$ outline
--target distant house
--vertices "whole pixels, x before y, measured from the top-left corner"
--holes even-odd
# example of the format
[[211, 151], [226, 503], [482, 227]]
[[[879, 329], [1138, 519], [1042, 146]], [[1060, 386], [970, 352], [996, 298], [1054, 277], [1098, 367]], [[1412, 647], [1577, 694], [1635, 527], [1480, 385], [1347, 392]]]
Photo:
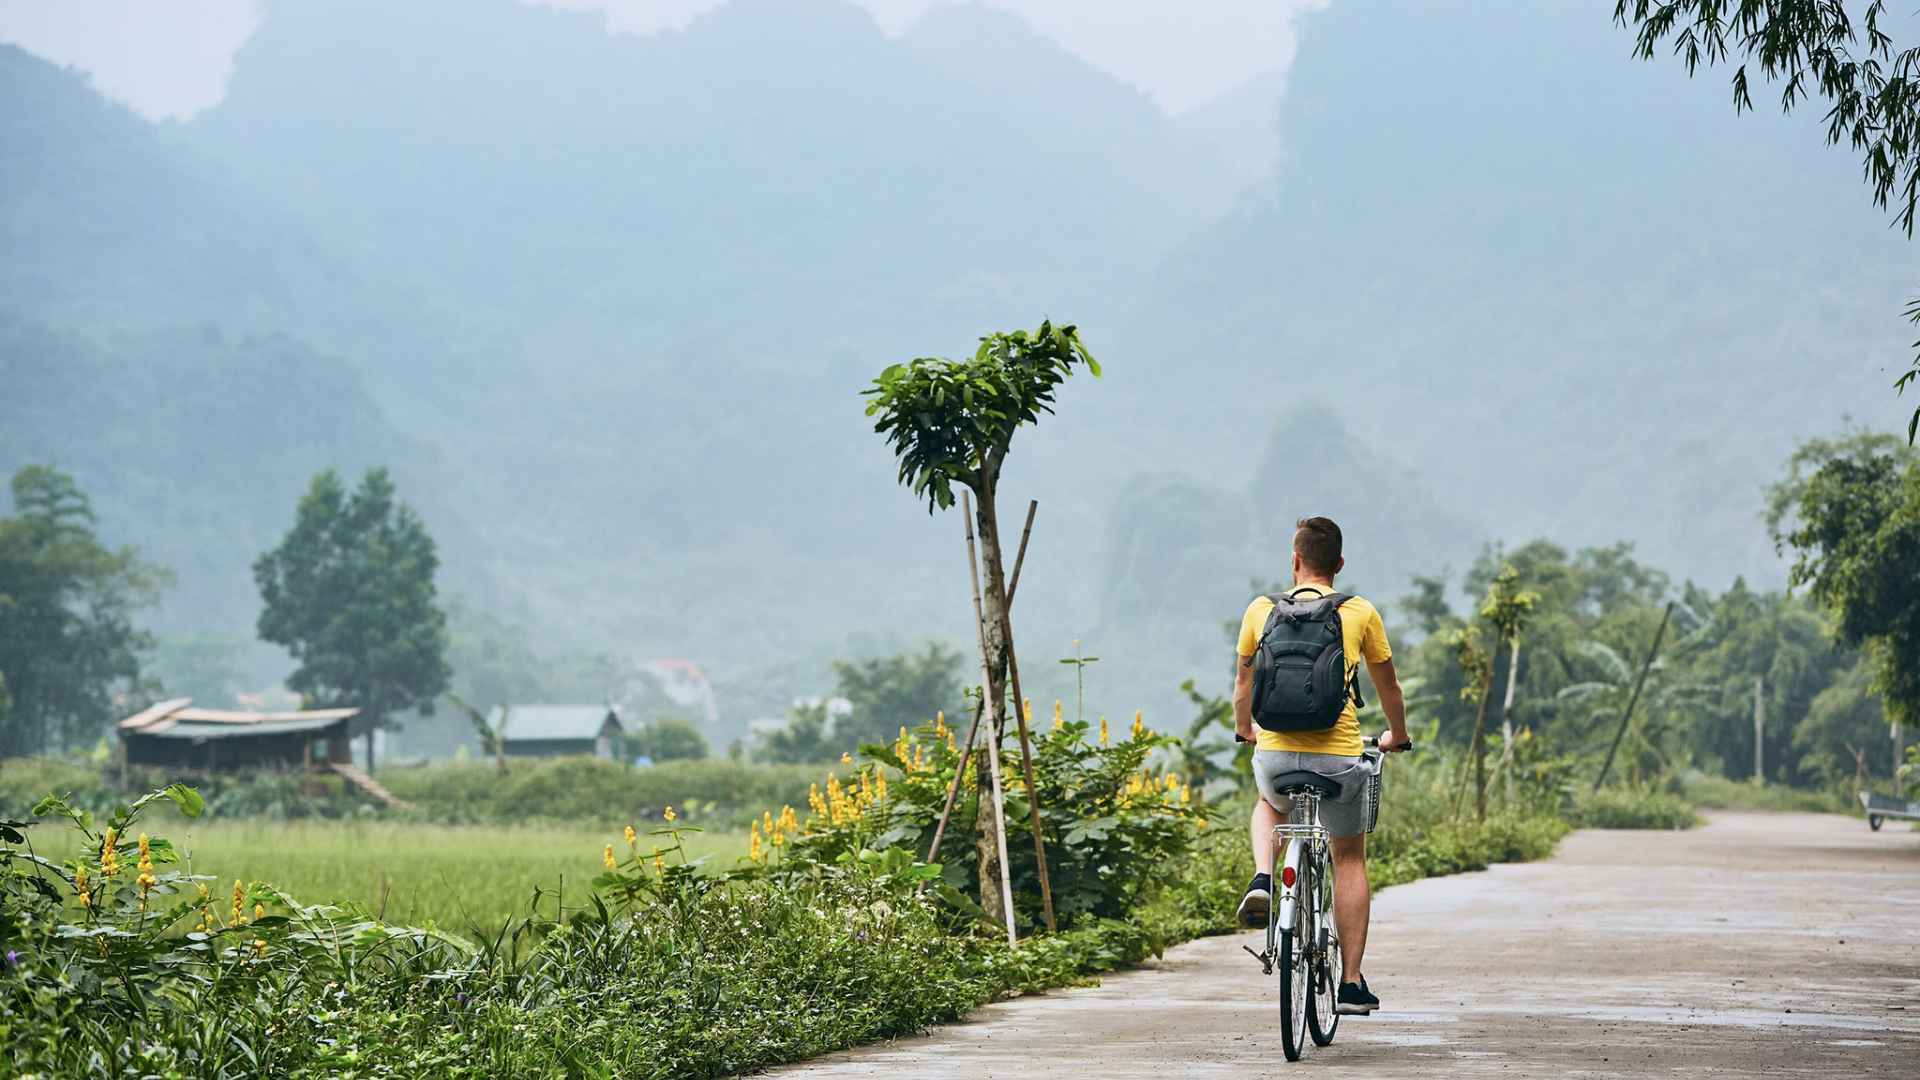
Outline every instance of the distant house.
[[616, 742], [625, 734], [617, 707], [602, 705], [573, 705], [529, 704], [496, 706], [488, 718], [490, 725], [502, 733], [503, 750], [507, 756], [529, 757], [586, 754], [608, 759], [615, 758]]
[[192, 707], [191, 698], [164, 701], [117, 724], [123, 764], [209, 772], [269, 768], [292, 769], [328, 768], [336, 763], [351, 765], [348, 724], [360, 711], [353, 708], [287, 711], [217, 710]]

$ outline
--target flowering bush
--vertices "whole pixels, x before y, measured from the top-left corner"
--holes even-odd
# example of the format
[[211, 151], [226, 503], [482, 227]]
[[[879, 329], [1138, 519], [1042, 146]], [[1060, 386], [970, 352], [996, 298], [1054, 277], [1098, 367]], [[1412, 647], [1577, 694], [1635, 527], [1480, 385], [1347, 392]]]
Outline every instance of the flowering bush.
[[[1062, 721], [1057, 705], [1053, 727], [1033, 738], [1034, 767], [1056, 916], [1063, 927], [1085, 918], [1124, 918], [1146, 888], [1190, 852], [1209, 816], [1181, 775], [1149, 764], [1154, 752], [1177, 742], [1148, 730], [1137, 713], [1127, 737], [1114, 742], [1102, 718], [1096, 738], [1087, 723]], [[804, 819], [790, 806], [766, 812], [751, 833], [749, 856], [782, 876], [816, 875], [864, 852], [904, 852], [924, 858], [960, 758], [955, 735], [941, 716], [917, 730], [902, 729], [893, 744], [863, 744], [859, 766], [844, 783], [836, 775], [813, 787]], [[1001, 749], [1008, 852], [1018, 917], [1031, 925], [1040, 922], [1040, 893], [1024, 774], [1015, 743]], [[970, 765], [938, 858], [942, 894], [970, 909], [978, 905], [978, 853], [973, 841], [984, 802]]]

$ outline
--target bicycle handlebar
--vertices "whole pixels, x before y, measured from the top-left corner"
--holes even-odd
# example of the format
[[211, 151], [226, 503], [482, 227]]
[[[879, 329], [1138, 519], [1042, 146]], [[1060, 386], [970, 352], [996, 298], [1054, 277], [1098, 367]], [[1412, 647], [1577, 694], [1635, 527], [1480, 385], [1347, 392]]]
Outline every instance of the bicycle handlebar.
[[[1379, 750], [1379, 739], [1373, 735], [1362, 738], [1363, 750]], [[1407, 743], [1401, 750], [1392, 752], [1411, 752], [1416, 748], [1410, 737]], [[1253, 741], [1244, 738], [1236, 731], [1234, 735], [1235, 744], [1243, 744], [1249, 743]]]

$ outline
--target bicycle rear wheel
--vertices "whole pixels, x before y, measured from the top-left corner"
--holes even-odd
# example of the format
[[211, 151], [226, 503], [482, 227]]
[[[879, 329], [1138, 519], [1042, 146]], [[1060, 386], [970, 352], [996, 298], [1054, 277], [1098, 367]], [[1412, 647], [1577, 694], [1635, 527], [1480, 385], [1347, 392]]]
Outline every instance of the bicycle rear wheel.
[[[1292, 925], [1281, 928], [1278, 954], [1279, 988], [1283, 1050], [1287, 1061], [1299, 1061], [1311, 1036], [1308, 1027], [1311, 1010], [1312, 974], [1309, 959], [1311, 954], [1305, 929], [1313, 924], [1310, 908], [1315, 898], [1311, 888], [1298, 889]], [[1276, 902], [1274, 908], [1276, 920], [1281, 905]]]
[[1323, 872], [1316, 862], [1313, 885], [1318, 900], [1317, 909], [1321, 914], [1317, 931], [1319, 944], [1311, 966], [1313, 983], [1307, 1021], [1310, 1034], [1315, 1045], [1325, 1047], [1333, 1041], [1341, 1017], [1336, 1010], [1338, 985], [1343, 972], [1340, 944], [1332, 918], [1333, 900], [1331, 875]]

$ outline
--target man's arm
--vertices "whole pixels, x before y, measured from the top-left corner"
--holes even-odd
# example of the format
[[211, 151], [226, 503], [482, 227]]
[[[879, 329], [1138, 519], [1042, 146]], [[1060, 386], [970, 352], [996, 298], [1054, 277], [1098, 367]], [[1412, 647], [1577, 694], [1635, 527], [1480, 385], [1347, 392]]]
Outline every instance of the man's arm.
[[1382, 751], [1396, 751], [1410, 746], [1411, 742], [1405, 726], [1404, 697], [1391, 657], [1379, 662], [1368, 661], [1367, 665], [1379, 704], [1389, 723], [1389, 731], [1382, 734], [1380, 741]]
[[1255, 738], [1252, 710], [1253, 682], [1253, 657], [1235, 655], [1235, 681], [1233, 695], [1233, 715], [1236, 734], [1242, 740], [1252, 742]]

